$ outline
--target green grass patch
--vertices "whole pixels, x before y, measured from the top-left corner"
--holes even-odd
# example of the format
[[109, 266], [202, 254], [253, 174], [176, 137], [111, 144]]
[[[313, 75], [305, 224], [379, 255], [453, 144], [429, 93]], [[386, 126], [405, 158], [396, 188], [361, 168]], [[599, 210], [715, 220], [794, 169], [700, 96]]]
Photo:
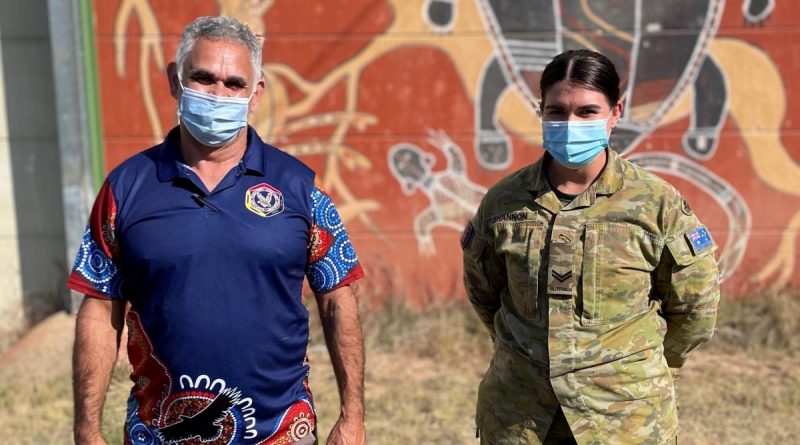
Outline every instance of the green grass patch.
[[[467, 304], [455, 300], [418, 309], [394, 300], [362, 312], [367, 358], [366, 381], [367, 428], [369, 445], [440, 444], [475, 444], [474, 408], [478, 385], [493, 352], [488, 335]], [[758, 444], [793, 443], [800, 434], [797, 414], [800, 410], [800, 327], [796, 319], [800, 309], [800, 297], [785, 294], [722, 302], [717, 330], [712, 342], [695, 351], [682, 371], [678, 387], [682, 444]], [[57, 333], [31, 344], [0, 368], [0, 437], [13, 438], [12, 444], [71, 444], [72, 405], [69, 363], [71, 350], [72, 319], [65, 317], [65, 325], [53, 331]], [[313, 302], [309, 303], [312, 323], [309, 352], [312, 368], [310, 382], [317, 408], [321, 444], [338, 416], [339, 403], [337, 389]], [[107, 399], [102, 431], [110, 444], [122, 444], [122, 426], [130, 384], [128, 363], [117, 365]]]

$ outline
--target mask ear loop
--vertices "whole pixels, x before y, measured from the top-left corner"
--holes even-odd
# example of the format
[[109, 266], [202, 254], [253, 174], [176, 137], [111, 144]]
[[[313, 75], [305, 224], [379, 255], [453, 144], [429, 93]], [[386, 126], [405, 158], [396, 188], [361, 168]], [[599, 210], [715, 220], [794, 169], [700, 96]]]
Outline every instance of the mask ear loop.
[[[611, 134], [616, 126], [617, 125], [615, 125], [608, 129], [607, 134], [608, 146], [610, 149], [610, 144]], [[607, 128], [609, 119], [613, 116], [614, 112], [614, 108], [612, 108], [610, 112], [605, 121], [606, 122], [605, 124]]]

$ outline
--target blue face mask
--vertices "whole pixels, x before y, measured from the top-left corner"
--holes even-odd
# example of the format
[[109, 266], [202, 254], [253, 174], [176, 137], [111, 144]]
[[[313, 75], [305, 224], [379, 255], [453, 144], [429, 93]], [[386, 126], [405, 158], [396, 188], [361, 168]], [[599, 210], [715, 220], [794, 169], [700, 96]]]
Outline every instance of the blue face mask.
[[185, 87], [181, 84], [182, 91], [179, 101], [177, 113], [185, 127], [194, 138], [203, 145], [211, 147], [219, 147], [226, 144], [238, 135], [241, 128], [247, 125], [250, 97], [245, 98], [221, 97]]
[[587, 165], [599, 155], [609, 144], [608, 135], [606, 128], [610, 115], [605, 119], [586, 121], [543, 121], [543, 146], [557, 162], [566, 167], [576, 169]]

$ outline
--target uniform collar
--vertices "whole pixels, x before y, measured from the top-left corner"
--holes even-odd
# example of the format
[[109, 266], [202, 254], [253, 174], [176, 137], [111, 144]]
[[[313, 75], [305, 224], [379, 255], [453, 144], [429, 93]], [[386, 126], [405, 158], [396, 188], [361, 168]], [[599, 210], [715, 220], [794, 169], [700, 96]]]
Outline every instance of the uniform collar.
[[614, 149], [606, 148], [607, 160], [606, 166], [600, 176], [591, 188], [593, 187], [596, 194], [605, 195], [610, 195], [622, 189], [624, 182], [624, 175], [622, 159]]
[[[575, 208], [588, 206], [594, 203], [597, 195], [610, 195], [618, 191], [623, 187], [624, 175], [621, 157], [614, 149], [606, 148], [607, 160], [605, 167], [595, 182], [586, 190], [577, 197], [567, 208]], [[552, 190], [546, 177], [544, 166], [547, 162], [552, 162], [552, 156], [545, 151], [540, 160], [528, 167], [523, 178], [528, 189], [533, 195], [535, 200], [538, 204], [554, 213], [558, 212], [562, 207], [558, 198]]]
[[[162, 182], [170, 181], [180, 176], [185, 176], [189, 168], [184, 162], [180, 153], [179, 147], [180, 141], [180, 127], [176, 126], [170, 131], [159, 149], [158, 164], [158, 179]], [[264, 143], [253, 128], [248, 125], [247, 130], [247, 147], [238, 167], [244, 169], [244, 173], [249, 173], [263, 176], [266, 171], [266, 165], [267, 159]]]

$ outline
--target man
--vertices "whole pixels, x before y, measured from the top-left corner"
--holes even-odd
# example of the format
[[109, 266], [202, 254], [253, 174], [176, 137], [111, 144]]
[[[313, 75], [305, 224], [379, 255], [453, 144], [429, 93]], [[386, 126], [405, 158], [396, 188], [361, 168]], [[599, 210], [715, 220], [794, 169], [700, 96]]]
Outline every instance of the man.
[[128, 159], [111, 172], [100, 190], [68, 286], [87, 295], [78, 313], [74, 358], [76, 444], [104, 444], [100, 431], [102, 409], [120, 339], [123, 317], [128, 325], [128, 355], [134, 370], [124, 433], [125, 444], [315, 444], [315, 416], [307, 381], [308, 314], [300, 299], [304, 275], [315, 293], [341, 397], [341, 413], [329, 436], [328, 444], [363, 444], [363, 344], [355, 295], [351, 285], [364, 274], [334, 205], [316, 183], [314, 173], [296, 159], [263, 142], [245, 122], [258, 103], [265, 84], [260, 75], [261, 43], [248, 27], [229, 17], [200, 17], [185, 28], [175, 60], [167, 69], [171, 95], [177, 99], [180, 122], [162, 143]]

